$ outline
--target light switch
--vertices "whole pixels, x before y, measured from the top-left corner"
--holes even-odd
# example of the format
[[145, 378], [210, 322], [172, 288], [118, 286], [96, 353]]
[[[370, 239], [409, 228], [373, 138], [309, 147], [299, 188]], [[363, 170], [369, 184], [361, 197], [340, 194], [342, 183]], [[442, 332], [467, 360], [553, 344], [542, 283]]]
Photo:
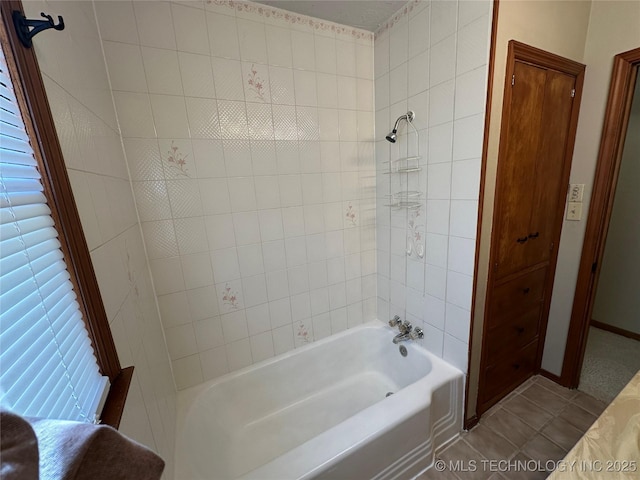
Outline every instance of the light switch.
[[584, 189], [585, 184], [570, 184], [568, 202], [582, 202]]
[[568, 205], [566, 219], [568, 220], [577, 221], [581, 220], [582, 210], [582, 203], [578, 202], [569, 202]]

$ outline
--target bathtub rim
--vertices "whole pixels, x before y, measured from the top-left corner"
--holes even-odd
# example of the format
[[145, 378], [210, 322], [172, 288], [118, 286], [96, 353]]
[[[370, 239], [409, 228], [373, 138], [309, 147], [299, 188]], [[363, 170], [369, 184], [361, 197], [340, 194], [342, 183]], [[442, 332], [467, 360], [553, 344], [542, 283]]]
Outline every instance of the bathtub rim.
[[[356, 326], [305, 345], [293, 349], [239, 369], [227, 373], [221, 376], [178, 391], [178, 408], [184, 403], [191, 403], [198, 395], [211, 388], [232, 378], [241, 376], [258, 369], [284, 360], [298, 354], [301, 354], [307, 351], [319, 348], [326, 344], [344, 337], [353, 335], [360, 330], [384, 328], [389, 331], [389, 342], [392, 343], [393, 338], [396, 334], [396, 330], [391, 330], [386, 323], [377, 319], [375, 319]], [[407, 344], [424, 350], [431, 361], [444, 366], [453, 368], [454, 370], [462, 373], [459, 369], [440, 357], [431, 352], [421, 344], [412, 341]]]

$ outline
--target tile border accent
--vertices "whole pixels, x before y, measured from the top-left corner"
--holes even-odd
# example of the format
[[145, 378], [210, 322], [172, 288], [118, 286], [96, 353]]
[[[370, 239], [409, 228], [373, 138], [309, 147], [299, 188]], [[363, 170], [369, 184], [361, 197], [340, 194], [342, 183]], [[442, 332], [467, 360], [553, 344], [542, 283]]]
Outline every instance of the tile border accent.
[[291, 24], [297, 24], [307, 26], [314, 30], [318, 30], [326, 32], [330, 31], [338, 35], [345, 35], [350, 36], [356, 39], [361, 39], [374, 40], [374, 33], [369, 31], [335, 23], [328, 21], [321, 21], [316, 18], [280, 9], [275, 7], [247, 2], [232, 0], [205, 0], [207, 4], [225, 7], [241, 12], [256, 14], [270, 18], [279, 19]]
[[374, 33], [374, 39], [376, 39], [383, 33], [391, 28], [397, 23], [405, 16], [412, 12], [417, 5], [425, 0], [411, 0], [408, 2], [388, 20], [381, 25]]

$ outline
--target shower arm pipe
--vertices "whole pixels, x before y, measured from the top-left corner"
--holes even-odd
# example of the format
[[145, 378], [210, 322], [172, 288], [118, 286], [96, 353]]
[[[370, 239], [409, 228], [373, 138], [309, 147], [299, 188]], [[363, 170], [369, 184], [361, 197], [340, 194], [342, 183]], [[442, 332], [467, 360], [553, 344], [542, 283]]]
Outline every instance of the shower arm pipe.
[[410, 124], [415, 117], [415, 116], [414, 112], [410, 111], [405, 114], [406, 115], [401, 115], [396, 121], [393, 128], [393, 132], [397, 132], [398, 127], [401, 120], [406, 120]]
[[408, 111], [406, 114], [399, 116], [394, 125], [393, 129], [386, 137], [387, 141], [392, 142], [390, 143], [395, 143], [397, 139], [397, 132], [400, 120], [404, 120], [410, 123], [414, 120], [416, 114], [412, 111]]

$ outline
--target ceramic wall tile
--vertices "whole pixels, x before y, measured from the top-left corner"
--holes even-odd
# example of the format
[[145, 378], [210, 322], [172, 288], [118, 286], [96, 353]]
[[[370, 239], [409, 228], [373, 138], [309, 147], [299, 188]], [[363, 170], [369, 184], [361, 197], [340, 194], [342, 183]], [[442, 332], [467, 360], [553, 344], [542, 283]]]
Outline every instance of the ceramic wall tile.
[[228, 372], [228, 366], [226, 354], [226, 349], [224, 346], [222, 346], [204, 351], [199, 355], [193, 356], [200, 359], [201, 365], [202, 378], [204, 381], [214, 379]]
[[412, 58], [429, 48], [430, 22], [430, 8], [424, 8], [418, 13], [410, 18], [408, 24], [408, 57]]
[[204, 380], [202, 367], [200, 361], [200, 355], [197, 354], [179, 359], [172, 362], [173, 373], [176, 378], [176, 385], [178, 389], [185, 389], [200, 383]]
[[[134, 185], [134, 191], [171, 353], [177, 388], [185, 388], [356, 325], [375, 314], [375, 236], [365, 231], [374, 221], [373, 183], [361, 174], [373, 171], [374, 48], [368, 33], [362, 37], [287, 23], [284, 19], [269, 19], [255, 12], [206, 4], [206, 11], [193, 4], [153, 2], [143, 5], [122, 2], [121, 9], [103, 5], [107, 63], [112, 75], [116, 108]], [[116, 19], [127, 19], [126, 11], [134, 12], [135, 34], [120, 39]]]
[[[471, 23], [466, 25], [461, 28], [458, 42], [458, 54], [456, 60], [456, 68], [458, 75], [480, 67], [488, 62], [488, 38], [490, 31], [490, 23], [487, 13]], [[477, 5], [487, 6], [487, 2], [479, 1]], [[475, 2], [459, 2], [467, 4]]]
[[206, 22], [206, 17], [200, 9], [190, 7], [190, 6], [173, 3], [171, 8], [177, 51], [209, 55], [209, 45]]
[[185, 52], [178, 52], [178, 56], [182, 83], [184, 94], [188, 97], [215, 98], [215, 92], [211, 62], [211, 58], [207, 55], [202, 55]]
[[118, 42], [104, 41], [104, 47], [105, 59], [108, 67], [112, 88], [115, 90], [133, 92], [147, 92], [147, 87], [144, 67], [142, 61], [141, 50], [138, 45], [132, 45]]
[[118, 112], [120, 129], [123, 137], [130, 138], [154, 138], [156, 134], [154, 126], [149, 96], [146, 94], [140, 94], [125, 92], [114, 92], [114, 101]]
[[100, 34], [103, 40], [109, 40], [134, 44], [139, 43], [138, 33], [133, 6], [133, 2], [122, 2], [118, 5], [108, 1], [95, 1], [96, 15], [100, 29]]
[[392, 69], [406, 62], [408, 58], [408, 23], [406, 15], [400, 22], [396, 24], [390, 32], [390, 68]]
[[291, 39], [293, 59], [293, 67], [297, 69], [310, 70], [310, 71], [315, 70], [315, 43], [313, 34], [293, 30], [291, 33]]
[[456, 80], [457, 83], [454, 102], [455, 118], [457, 119], [483, 113], [486, 90], [486, 68], [480, 67], [458, 76]]
[[157, 94], [178, 95], [182, 95], [183, 91], [177, 52], [169, 50], [147, 47], [142, 46], [142, 58], [146, 75], [148, 88], [149, 93]]
[[140, 41], [142, 45], [160, 48], [173, 49], [175, 50], [176, 44], [170, 5], [169, 2], [161, 2], [154, 1], [150, 2], [133, 2], [135, 15]]
[[453, 79], [456, 74], [455, 68], [456, 66], [456, 35], [450, 35], [438, 43], [432, 46], [430, 50], [430, 65], [429, 69], [430, 73], [429, 79], [431, 88], [445, 81]]
[[[140, 45], [164, 48], [171, 43], [172, 27], [162, 34], [162, 39], [147, 29], [148, 24], [137, 24], [133, 2], [65, 2], [56, 7], [68, 22], [62, 35], [77, 39], [64, 44], [47, 41], [35, 52], [43, 72], [43, 78], [81, 218], [120, 361], [124, 366], [135, 365], [136, 369], [120, 427], [125, 434], [154, 450], [166, 459], [167, 478], [172, 478], [175, 431], [175, 386], [169, 354], [149, 274], [149, 266], [137, 217], [137, 210], [145, 232], [155, 238], [147, 247], [149, 256], [160, 261], [177, 258], [175, 234], [172, 224], [159, 148], [156, 137]], [[160, 296], [158, 303], [166, 317], [166, 328], [189, 328], [191, 321], [184, 288], [166, 301], [171, 294]], [[172, 337], [172, 353], [181, 355], [194, 349], [188, 333]], [[148, 5], [152, 17], [164, 26], [170, 19], [168, 4]], [[38, 17], [41, 11], [38, 2], [25, 2], [24, 8], [28, 17]], [[168, 292], [173, 290], [171, 283], [166, 281], [164, 269], [158, 264], [160, 286]], [[143, 182], [132, 197], [131, 180]], [[126, 113], [127, 118], [116, 120], [115, 103], [118, 113]], [[123, 148], [118, 146], [121, 135], [126, 137]], [[101, 41], [105, 57], [99, 53]], [[127, 160], [131, 177], [127, 178]], [[144, 32], [140, 38], [138, 27]], [[109, 91], [109, 81], [114, 91]]]
[[204, 287], [188, 290], [186, 292], [188, 304], [188, 311], [183, 311], [183, 316], [194, 321], [200, 320], [218, 315], [220, 312], [217, 301], [215, 287], [212, 285]]
[[[401, 121], [397, 143], [390, 145], [380, 138], [375, 145], [377, 171], [376, 182], [376, 278], [379, 315], [396, 315], [422, 322], [425, 332], [424, 345], [431, 351], [466, 372], [476, 231], [486, 87], [491, 5], [487, 2], [454, 1], [425, 2], [398, 13], [382, 26], [375, 39], [375, 132], [388, 132], [397, 118], [408, 110], [415, 110], [417, 135]], [[401, 190], [420, 191], [419, 201], [424, 207], [423, 216], [386, 209], [389, 193]], [[382, 175], [390, 170], [387, 161], [413, 154], [416, 143], [422, 157], [416, 162], [422, 171], [404, 176]], [[424, 238], [423, 258], [416, 257], [415, 232]], [[425, 229], [424, 233], [416, 228], [418, 219]]]
[[431, 1], [430, 30], [430, 41], [432, 46], [439, 42], [448, 36], [456, 32], [458, 1], [439, 0]]
[[[316, 68], [318, 72], [323, 72], [329, 74], [335, 74], [336, 72], [337, 59], [336, 48], [336, 42], [334, 38], [323, 37], [316, 34], [315, 39], [315, 52]], [[366, 67], [362, 69], [365, 70]]]
[[465, 343], [468, 343], [470, 329], [469, 331], [471, 312], [468, 310], [449, 303], [446, 303], [446, 316], [445, 331], [450, 335]]
[[276, 355], [280, 354], [285, 353], [294, 349], [294, 342], [293, 329], [292, 325], [286, 325], [272, 330], [273, 339], [274, 345], [274, 352]]
[[285, 325], [291, 324], [292, 321], [290, 303], [287, 297], [282, 299], [270, 301], [268, 305], [269, 307], [269, 315], [272, 328], [275, 329]]
[[468, 359], [468, 347], [467, 343], [445, 333], [444, 338], [443, 353], [442, 355], [443, 359], [447, 361], [464, 373], [467, 373]]
[[293, 60], [291, 37], [291, 33], [288, 29], [269, 25], [265, 26], [267, 52], [268, 54], [268, 64], [275, 66], [280, 66], [291, 67]]
[[240, 52], [242, 60], [248, 62], [267, 63], [267, 55], [265, 27], [263, 23], [246, 20], [242, 19], [238, 19], [237, 21]]
[[234, 17], [211, 12], [207, 12], [206, 14], [210, 48], [211, 55], [215, 57], [234, 59], [240, 59], [240, 51], [238, 37], [237, 25]]

